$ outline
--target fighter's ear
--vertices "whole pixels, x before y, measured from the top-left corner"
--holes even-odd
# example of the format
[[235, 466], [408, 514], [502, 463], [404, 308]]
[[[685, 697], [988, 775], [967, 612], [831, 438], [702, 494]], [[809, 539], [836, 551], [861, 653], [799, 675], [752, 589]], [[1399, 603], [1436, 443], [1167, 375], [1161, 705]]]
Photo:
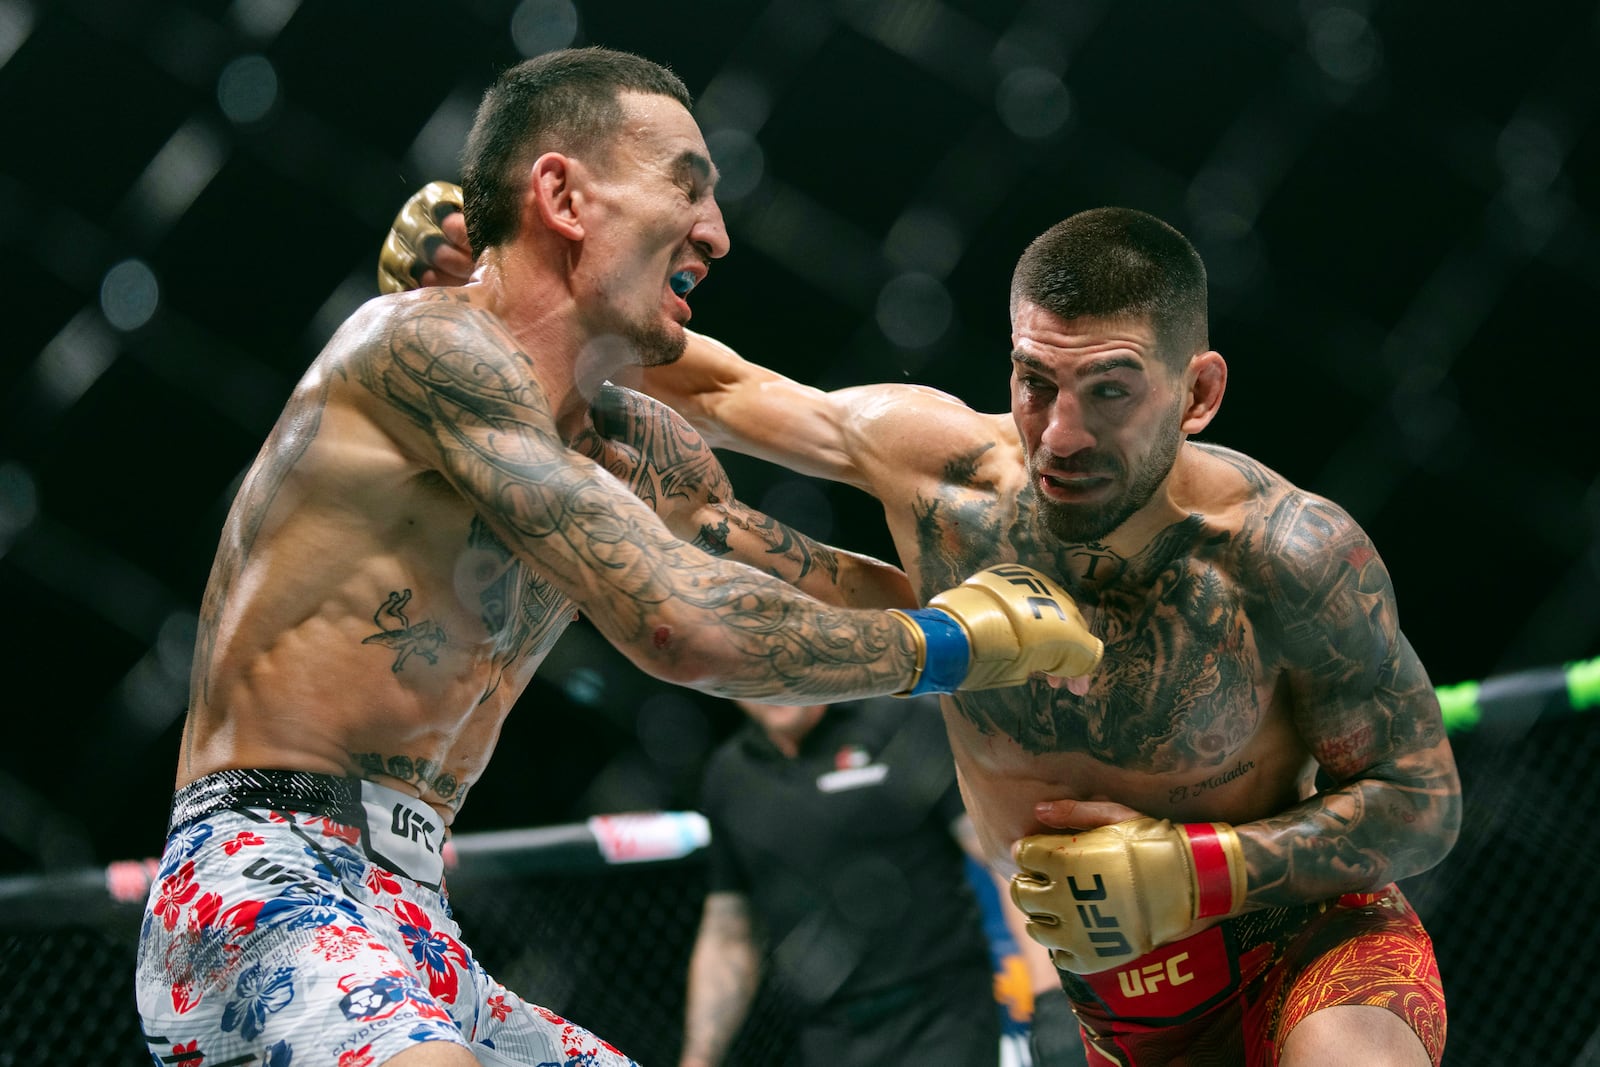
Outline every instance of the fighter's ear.
[[1222, 356], [1215, 351], [1206, 351], [1191, 357], [1184, 374], [1185, 402], [1181, 431], [1186, 434], [1197, 434], [1207, 426], [1217, 413], [1226, 387], [1227, 369]]
[[583, 198], [579, 168], [574, 160], [559, 153], [547, 152], [534, 161], [529, 172], [529, 179], [525, 189], [524, 209], [525, 217], [530, 214], [545, 228], [569, 240], [581, 240], [585, 234], [580, 211]]

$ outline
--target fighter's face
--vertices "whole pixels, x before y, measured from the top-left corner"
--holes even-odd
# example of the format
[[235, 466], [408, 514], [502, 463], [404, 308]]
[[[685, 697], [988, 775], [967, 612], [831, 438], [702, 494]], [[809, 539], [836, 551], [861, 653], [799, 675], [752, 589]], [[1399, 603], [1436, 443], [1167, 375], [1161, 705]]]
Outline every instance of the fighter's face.
[[1045, 533], [1067, 542], [1080, 543], [1103, 539], [1146, 505], [1160, 488], [1172, 468], [1182, 441], [1183, 381], [1159, 360], [1153, 328], [1142, 319], [1063, 319], [1033, 304], [1021, 303], [1013, 316], [1012, 414], [1024, 447], [1040, 525]]
[[591, 262], [579, 265], [592, 282], [596, 299], [593, 308], [595, 332], [616, 334], [630, 345], [645, 366], [671, 362], [682, 354], [685, 344], [684, 324], [691, 319], [687, 293], [705, 277], [711, 260], [726, 255], [730, 244], [713, 189], [717, 176], [698, 125], [682, 106], [668, 97], [628, 92], [620, 96], [626, 119], [609, 157], [591, 169], [593, 179], [586, 188], [591, 222], [580, 254]]

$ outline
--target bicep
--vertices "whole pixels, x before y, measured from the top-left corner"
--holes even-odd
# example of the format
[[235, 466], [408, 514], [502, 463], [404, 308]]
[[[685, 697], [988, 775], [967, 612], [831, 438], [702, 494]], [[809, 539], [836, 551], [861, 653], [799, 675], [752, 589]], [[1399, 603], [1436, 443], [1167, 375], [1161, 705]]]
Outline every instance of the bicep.
[[1366, 534], [1345, 514], [1328, 504], [1308, 506], [1276, 561], [1274, 578], [1285, 667], [1299, 732], [1319, 764], [1335, 781], [1402, 775], [1414, 756], [1434, 750], [1443, 739], [1439, 705], [1426, 671], [1400, 629], [1395, 594], [1388, 571]]
[[712, 445], [747, 454], [807, 475], [842, 482], [872, 492], [871, 475], [863, 447], [888, 443], [873, 440], [877, 426], [870, 420], [893, 398], [884, 394], [908, 393], [910, 386], [866, 386], [826, 392], [746, 360], [724, 344], [692, 332], [684, 356], [673, 364], [648, 368], [639, 377], [639, 388], [682, 414]]

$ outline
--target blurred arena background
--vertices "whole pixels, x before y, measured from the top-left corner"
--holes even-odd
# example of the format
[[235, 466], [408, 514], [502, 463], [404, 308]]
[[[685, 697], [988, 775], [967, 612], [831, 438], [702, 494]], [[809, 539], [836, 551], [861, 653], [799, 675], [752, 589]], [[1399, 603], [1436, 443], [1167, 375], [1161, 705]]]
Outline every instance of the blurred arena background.
[[[376, 248], [400, 202], [427, 179], [457, 177], [456, 155], [480, 93], [501, 67], [556, 46], [596, 43], [645, 53], [685, 78], [719, 166], [733, 252], [694, 295], [695, 326], [790, 374], [825, 387], [897, 377], [933, 385], [993, 411], [1006, 407], [1008, 271], [1028, 239], [1064, 215], [1103, 203], [1142, 207], [1194, 239], [1212, 272], [1212, 340], [1232, 368], [1227, 402], [1206, 438], [1244, 450], [1347, 507], [1372, 535], [1396, 579], [1404, 627], [1437, 682], [1530, 677], [1600, 653], [1600, 372], [1593, 325], [1600, 302], [1600, 8], [1591, 0], [1504, 5], [1380, 0], [698, 0], [459, 0], [0, 0], [0, 261], [8, 311], [0, 364], [0, 621], [7, 737], [0, 760], [0, 876], [61, 879], [160, 849], [186, 693], [195, 614], [230, 495], [295, 379], [343, 317], [375, 293]], [[1468, 799], [1468, 832], [1447, 864], [1408, 887], [1433, 927], [1453, 1005], [1447, 1064], [1600, 1063], [1594, 1027], [1600, 870], [1588, 810], [1599, 729], [1589, 715], [1551, 717], [1549, 692], [1512, 684], [1500, 715], [1456, 737]], [[465, 833], [572, 823], [608, 812], [692, 808], [701, 761], [738, 718], [720, 701], [653, 683], [582, 625], [571, 629], [507, 726], [497, 758], [457, 827]], [[674, 1057], [681, 969], [699, 902], [692, 867], [599, 879], [633, 901], [600, 907], [592, 874], [561, 876], [590, 909], [571, 919], [546, 901], [496, 920], [496, 941], [614, 928], [584, 951], [623, 952], [658, 985], [587, 1000], [561, 984], [548, 998], [651, 1063]], [[54, 1043], [53, 1062], [143, 1062], [124, 973], [125, 912], [46, 934], [2, 932], [0, 1027], [13, 1034], [50, 1003], [61, 1034], [131, 1034], [80, 1060]], [[862, 495], [728, 456], [741, 495], [813, 535], [891, 557], [878, 508]], [[662, 947], [646, 964], [614, 927], [644, 915]], [[554, 964], [521, 981], [509, 962], [500, 975], [537, 1000]], [[606, 1012], [648, 1023], [633, 1043]], [[508, 910], [522, 885], [485, 896]]]

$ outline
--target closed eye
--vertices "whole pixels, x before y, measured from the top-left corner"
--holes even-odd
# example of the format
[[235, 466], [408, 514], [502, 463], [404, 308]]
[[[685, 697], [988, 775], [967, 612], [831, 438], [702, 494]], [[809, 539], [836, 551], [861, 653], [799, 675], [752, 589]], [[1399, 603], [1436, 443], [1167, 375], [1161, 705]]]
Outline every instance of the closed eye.
[[696, 203], [711, 193], [716, 181], [716, 171], [708, 159], [694, 152], [686, 151], [680, 155], [676, 161], [675, 171], [677, 183], [683, 189], [691, 203]]
[[1047, 380], [1031, 376], [1018, 376], [1018, 383], [1021, 390], [1030, 395], [1036, 396], [1047, 395], [1054, 392], [1054, 384]]

